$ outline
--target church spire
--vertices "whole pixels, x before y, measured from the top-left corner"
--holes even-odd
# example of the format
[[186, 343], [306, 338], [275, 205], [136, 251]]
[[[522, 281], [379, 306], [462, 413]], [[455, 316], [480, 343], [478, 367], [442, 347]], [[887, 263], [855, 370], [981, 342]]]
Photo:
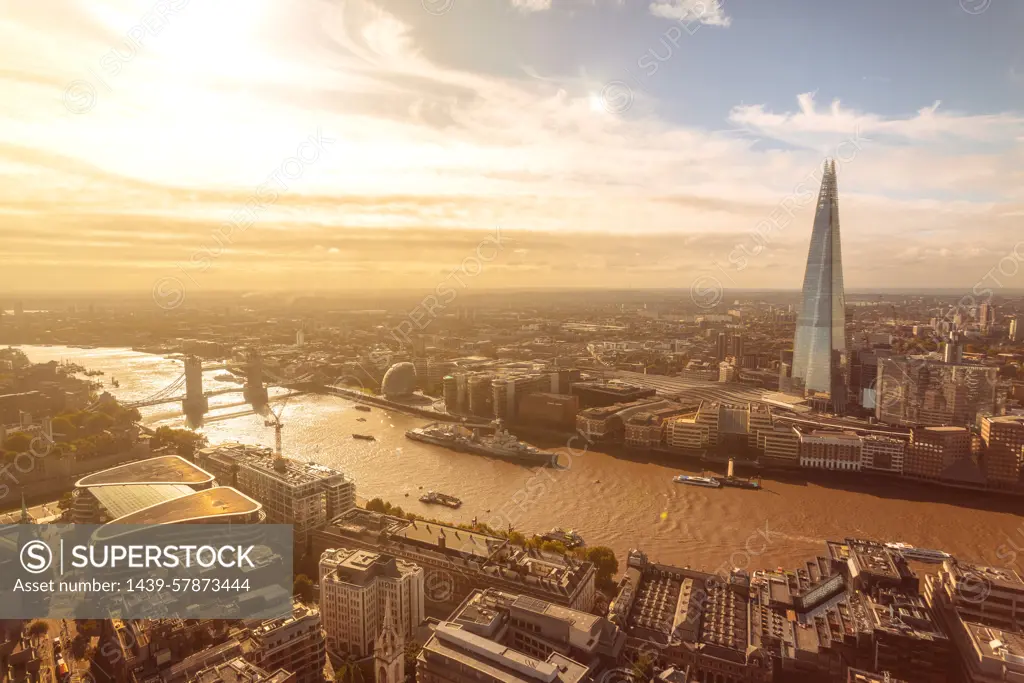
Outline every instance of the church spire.
[[21, 513], [20, 524], [32, 524], [34, 519], [29, 515], [25, 500], [24, 491], [21, 494]]
[[374, 653], [375, 663], [375, 683], [402, 683], [405, 677], [404, 660], [404, 641], [401, 630], [397, 627], [390, 594], [385, 599], [384, 615], [381, 632], [376, 641]]

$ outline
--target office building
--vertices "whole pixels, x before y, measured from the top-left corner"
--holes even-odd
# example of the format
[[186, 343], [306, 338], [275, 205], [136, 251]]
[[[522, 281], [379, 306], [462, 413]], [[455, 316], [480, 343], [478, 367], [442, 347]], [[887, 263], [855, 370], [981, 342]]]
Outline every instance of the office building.
[[447, 618], [447, 624], [543, 661], [556, 653], [591, 666], [614, 663], [621, 653], [626, 638], [625, 633], [607, 619], [527, 596], [489, 589], [475, 591]]
[[285, 670], [295, 675], [295, 683], [317, 683], [321, 681], [326, 659], [326, 639], [319, 612], [314, 608], [295, 602], [292, 614], [284, 617], [248, 624], [248, 647], [250, 660], [259, 667], [269, 671]]
[[218, 481], [228, 482], [244, 493], [262, 502], [269, 523], [294, 525], [296, 544], [306, 544], [313, 530], [324, 527], [330, 520], [355, 507], [355, 483], [342, 473], [322, 465], [285, 458], [276, 458], [271, 450], [234, 444], [225, 444], [199, 450], [195, 458], [200, 465], [217, 476]]
[[861, 438], [861, 465], [863, 469], [902, 474], [903, 470], [905, 453], [907, 445], [905, 440], [873, 435]]
[[[323, 552], [319, 564], [320, 610], [329, 648], [333, 652], [365, 657], [373, 654], [375, 642], [388, 618], [392, 619], [394, 625], [404, 638], [412, 638], [416, 627], [425, 620], [424, 570], [418, 566], [390, 555], [362, 550], [329, 548]], [[386, 607], [393, 611], [389, 616]]]
[[959, 678], [967, 683], [1003, 683], [1007, 681], [1024, 680], [1024, 582], [1013, 569], [978, 566], [950, 559], [945, 561], [939, 574], [927, 576], [924, 594], [928, 603], [959, 652], [960, 657]]
[[836, 166], [834, 161], [826, 161], [814, 219], [802, 291], [801, 306], [794, 339], [792, 374], [794, 388], [806, 395], [810, 393], [829, 394], [836, 405], [841, 405], [845, 384], [841, 369], [841, 355], [846, 352], [845, 331], [845, 297], [843, 280]]
[[879, 421], [894, 425], [909, 426], [966, 426], [975, 424], [977, 414], [995, 413], [998, 368], [978, 365], [948, 364], [906, 357], [880, 358], [876, 401], [876, 416]]
[[800, 463], [800, 446], [801, 436], [799, 431], [794, 426], [777, 425], [769, 430], [760, 430], [757, 437], [759, 450], [763, 451], [763, 459], [766, 464], [788, 467], [798, 467]]
[[800, 443], [800, 467], [820, 469], [854, 471], [861, 471], [861, 438], [851, 433], [816, 430], [808, 433], [798, 431]]
[[979, 418], [980, 434], [984, 447], [981, 459], [981, 465], [987, 481], [990, 485], [1002, 487], [1016, 487], [1021, 485], [1024, 472], [1024, 416], [983, 416]]
[[903, 473], [910, 476], [935, 479], [940, 478], [950, 478], [950, 470], [961, 461], [970, 460], [971, 450], [970, 433], [965, 427], [925, 427], [913, 429], [904, 460]]
[[725, 576], [650, 562], [645, 554], [638, 550], [630, 550], [625, 571], [609, 609], [608, 619], [627, 634], [624, 650], [627, 659], [644, 654], [653, 657], [656, 671], [670, 666], [687, 670], [700, 681], [726, 681], [750, 683], [767, 683], [773, 680], [772, 656], [750, 640], [756, 624], [751, 621], [750, 599], [750, 579], [744, 570], [735, 570]]
[[284, 670], [277, 670], [271, 673], [260, 667], [249, 662], [239, 655], [231, 659], [213, 664], [188, 676], [187, 683], [299, 683], [294, 674]]
[[1018, 342], [1024, 341], [1024, 326], [1021, 321], [1021, 317], [1015, 317], [1010, 321], [1009, 328], [1009, 341]]
[[[583, 611], [592, 610], [596, 594], [595, 581], [596, 570], [593, 564], [557, 554], [513, 546], [504, 538], [471, 531], [448, 525], [394, 517], [357, 508], [346, 513], [325, 529], [314, 532], [313, 552], [321, 554], [329, 548], [355, 548], [388, 554], [423, 568], [427, 575], [427, 589], [443, 584], [445, 589], [432, 594], [432, 602], [453, 608], [474, 590], [493, 587], [505, 591], [528, 595], [550, 602]], [[496, 512], [494, 518], [482, 520], [493, 527], [502, 528], [507, 524], [506, 518]]]
[[717, 337], [716, 348], [716, 360], [720, 363], [725, 360], [725, 359], [728, 354], [728, 335], [724, 332], [720, 332]]

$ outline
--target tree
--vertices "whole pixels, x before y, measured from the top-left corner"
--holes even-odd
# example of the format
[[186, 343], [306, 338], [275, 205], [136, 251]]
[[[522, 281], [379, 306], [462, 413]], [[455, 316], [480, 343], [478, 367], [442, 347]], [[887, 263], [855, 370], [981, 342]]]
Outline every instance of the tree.
[[618, 562], [612, 549], [604, 546], [596, 546], [583, 549], [580, 554], [583, 559], [591, 562], [595, 565], [596, 573], [596, 582], [599, 587], [613, 587], [613, 578], [618, 572]]
[[4, 445], [4, 449], [16, 454], [26, 452], [29, 450], [33, 438], [23, 432], [16, 432], [5, 440]]
[[70, 509], [73, 504], [74, 499], [72, 493], [66, 491], [62, 496], [58, 502], [58, 508], [62, 510]]
[[508, 539], [511, 544], [519, 546], [525, 546], [526, 542], [526, 538], [524, 534], [517, 531], [513, 531], [508, 534]]
[[555, 553], [564, 555], [567, 551], [566, 547], [562, 543], [555, 541], [543, 541], [540, 546], [540, 549], [545, 552]]
[[364, 678], [362, 670], [356, 661], [352, 659], [348, 659], [341, 663], [335, 671], [334, 683], [364, 683]]
[[97, 435], [111, 428], [114, 424], [113, 418], [103, 412], [98, 412], [91, 415], [85, 420], [84, 429], [87, 434], [93, 435]]
[[310, 603], [313, 599], [313, 583], [305, 574], [299, 574], [295, 579], [293, 585], [293, 593], [302, 603]]
[[67, 441], [73, 439], [77, 434], [77, 428], [67, 416], [58, 416], [52, 420], [52, 428], [55, 440], [62, 441]]
[[47, 635], [49, 631], [49, 624], [41, 620], [35, 620], [30, 623], [28, 627], [28, 633], [31, 638], [36, 639]]

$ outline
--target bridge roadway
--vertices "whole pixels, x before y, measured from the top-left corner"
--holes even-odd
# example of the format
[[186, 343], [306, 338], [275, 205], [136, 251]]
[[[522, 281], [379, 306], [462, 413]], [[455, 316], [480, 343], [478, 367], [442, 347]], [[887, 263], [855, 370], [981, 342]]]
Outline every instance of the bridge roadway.
[[[165, 397], [135, 402], [125, 403], [124, 406], [128, 408], [139, 408], [184, 401], [186, 396], [183, 394], [171, 397]], [[242, 386], [235, 388], [229, 388], [206, 392], [202, 395], [209, 397], [231, 393], [237, 393], [242, 392], [246, 389]], [[297, 391], [281, 396], [270, 397], [275, 400], [305, 392]]]

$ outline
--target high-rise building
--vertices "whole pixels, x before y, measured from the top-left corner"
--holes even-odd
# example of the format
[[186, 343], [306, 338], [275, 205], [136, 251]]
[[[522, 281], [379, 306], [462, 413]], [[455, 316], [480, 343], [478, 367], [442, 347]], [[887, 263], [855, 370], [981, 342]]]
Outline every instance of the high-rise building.
[[979, 307], [978, 320], [982, 331], [987, 331], [995, 321], [996, 315], [995, 307], [989, 302], [984, 302]]
[[724, 360], [727, 354], [728, 346], [728, 338], [726, 332], [720, 332], [717, 337], [716, 356], [717, 360], [720, 362]]
[[837, 409], [842, 410], [845, 382], [842, 377], [840, 359], [846, 350], [845, 333], [845, 298], [843, 282], [836, 168], [834, 161], [826, 161], [812, 231], [802, 291], [801, 307], [796, 327], [792, 373], [794, 388], [806, 394], [812, 392], [830, 394]]
[[1009, 332], [1009, 340], [1016, 342], [1024, 341], [1024, 326], [1021, 322], [1021, 318], [1015, 317], [1010, 321]]
[[329, 548], [322, 554], [319, 565], [320, 608], [329, 648], [332, 652], [346, 652], [363, 658], [373, 654], [376, 639], [389, 620], [404, 638], [411, 639], [417, 627], [425, 618], [424, 571], [417, 565], [393, 556], [364, 550], [337, 549]]

